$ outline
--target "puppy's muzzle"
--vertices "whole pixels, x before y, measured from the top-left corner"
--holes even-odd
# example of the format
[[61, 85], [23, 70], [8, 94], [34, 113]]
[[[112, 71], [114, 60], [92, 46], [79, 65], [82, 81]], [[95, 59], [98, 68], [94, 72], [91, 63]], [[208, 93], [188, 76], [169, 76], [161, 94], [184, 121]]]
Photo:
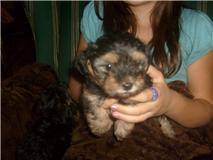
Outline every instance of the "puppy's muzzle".
[[125, 91], [127, 91], [131, 90], [131, 89], [133, 85], [131, 82], [124, 82], [123, 81], [122, 86]]

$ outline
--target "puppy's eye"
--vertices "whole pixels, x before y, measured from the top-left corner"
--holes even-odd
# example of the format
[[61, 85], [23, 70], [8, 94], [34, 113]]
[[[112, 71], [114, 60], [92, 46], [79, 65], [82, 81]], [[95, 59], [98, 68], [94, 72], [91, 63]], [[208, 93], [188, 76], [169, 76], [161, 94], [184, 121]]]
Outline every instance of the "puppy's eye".
[[145, 70], [146, 68], [146, 63], [144, 62], [142, 62], [138, 64], [138, 69], [141, 70]]
[[141, 70], [145, 69], [144, 68], [144, 65], [140, 64], [139, 66], [138, 64], [138, 69]]
[[111, 64], [107, 64], [106, 67], [107, 70], [110, 71], [112, 67], [112, 65]]

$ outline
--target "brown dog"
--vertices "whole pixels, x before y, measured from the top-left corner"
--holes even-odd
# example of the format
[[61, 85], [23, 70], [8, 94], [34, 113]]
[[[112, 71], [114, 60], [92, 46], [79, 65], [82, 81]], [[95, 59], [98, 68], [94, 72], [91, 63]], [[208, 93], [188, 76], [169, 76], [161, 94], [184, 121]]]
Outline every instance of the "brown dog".
[[88, 48], [85, 52], [80, 55], [76, 61], [76, 65], [79, 72], [84, 76], [85, 80], [81, 99], [87, 121], [92, 133], [99, 136], [109, 131], [114, 123], [114, 134], [119, 141], [128, 136], [134, 127], [134, 123], [130, 123], [119, 120], [114, 120], [111, 116], [110, 110], [105, 109], [101, 107], [104, 101], [108, 97], [118, 98], [120, 103], [129, 104], [135, 105], [139, 102], [128, 101], [128, 97], [132, 96], [137, 94], [146, 88], [151, 86], [151, 82], [149, 77], [146, 73], [149, 66], [148, 58], [144, 44], [139, 40], [132, 35], [128, 33], [122, 33], [124, 34], [105, 35], [99, 38], [94, 44], [90, 44]]

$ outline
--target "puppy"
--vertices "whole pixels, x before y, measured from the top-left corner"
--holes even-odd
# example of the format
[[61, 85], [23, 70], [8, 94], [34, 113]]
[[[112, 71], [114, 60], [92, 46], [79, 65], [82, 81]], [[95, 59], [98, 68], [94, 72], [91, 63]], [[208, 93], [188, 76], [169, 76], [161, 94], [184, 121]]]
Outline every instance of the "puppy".
[[135, 38], [132, 34], [126, 33], [120, 34], [113, 34], [105, 35], [99, 38], [96, 43], [90, 44], [87, 50], [80, 54], [80, 55], [75, 62], [75, 65], [80, 73], [82, 74], [85, 80], [81, 97], [81, 101], [83, 106], [85, 115], [90, 129], [93, 134], [99, 136], [107, 132], [114, 124], [114, 135], [116, 136], [117, 140], [121, 140], [126, 137], [130, 134], [134, 127], [134, 123], [130, 123], [120, 120], [116, 120], [111, 117], [110, 109], [105, 109], [101, 107], [103, 103], [106, 98], [118, 98], [120, 103], [133, 105], [139, 103], [135, 101], [129, 101], [127, 97], [133, 96], [139, 93], [148, 87], [152, 85], [150, 78], [146, 73], [149, 66], [149, 61], [148, 54], [146, 50], [145, 45], [139, 40]]

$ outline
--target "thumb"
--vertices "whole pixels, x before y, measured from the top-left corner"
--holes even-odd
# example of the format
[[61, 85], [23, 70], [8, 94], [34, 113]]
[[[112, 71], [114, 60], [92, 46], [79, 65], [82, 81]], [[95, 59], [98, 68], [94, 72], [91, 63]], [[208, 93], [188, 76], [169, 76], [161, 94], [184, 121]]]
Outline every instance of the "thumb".
[[155, 83], [164, 83], [164, 77], [162, 73], [154, 67], [151, 65], [150, 65], [148, 69], [147, 73], [151, 78], [154, 84]]

